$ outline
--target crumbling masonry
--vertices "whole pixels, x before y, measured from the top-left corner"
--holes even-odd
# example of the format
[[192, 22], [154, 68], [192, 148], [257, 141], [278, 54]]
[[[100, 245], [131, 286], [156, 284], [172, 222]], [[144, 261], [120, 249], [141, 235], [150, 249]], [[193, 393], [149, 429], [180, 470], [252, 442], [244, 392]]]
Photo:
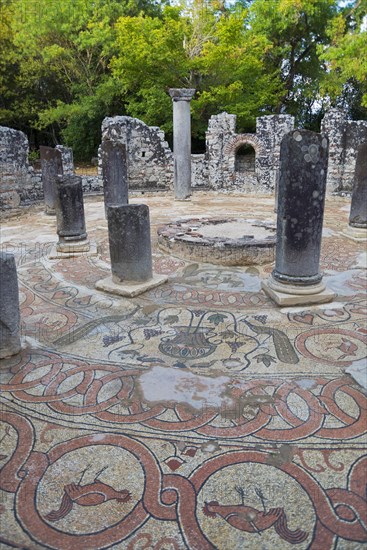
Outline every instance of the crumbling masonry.
[[[275, 115], [259, 117], [256, 121], [256, 133], [236, 134], [236, 115], [222, 113], [211, 117], [206, 134], [206, 150], [204, 154], [192, 154], [192, 188], [228, 192], [235, 191], [245, 193], [271, 193], [276, 188], [279, 171], [280, 144], [283, 136], [294, 129], [294, 118], [288, 115]], [[122, 143], [126, 148], [128, 180], [130, 190], [147, 191], [173, 190], [174, 161], [172, 152], [160, 128], [148, 126], [140, 120], [124, 116], [104, 119], [102, 126], [102, 140]], [[24, 133], [0, 126], [0, 208], [14, 208], [43, 198], [40, 173], [33, 170], [28, 163], [28, 141]], [[327, 185], [328, 193], [348, 192], [352, 190], [357, 150], [360, 144], [367, 142], [367, 121], [350, 121], [342, 110], [332, 109], [325, 115], [320, 131], [329, 137], [329, 151]], [[85, 193], [102, 191], [101, 157], [99, 160], [99, 175], [83, 177], [83, 189]], [[64, 172], [69, 175], [73, 170], [72, 152], [68, 148], [57, 146], [62, 151]]]

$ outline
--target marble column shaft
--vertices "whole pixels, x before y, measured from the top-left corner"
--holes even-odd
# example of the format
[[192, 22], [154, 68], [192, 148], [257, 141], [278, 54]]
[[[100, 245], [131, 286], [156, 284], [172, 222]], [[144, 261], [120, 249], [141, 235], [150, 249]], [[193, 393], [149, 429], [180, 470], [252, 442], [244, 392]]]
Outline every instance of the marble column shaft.
[[112, 280], [116, 283], [133, 281], [140, 282], [148, 281], [153, 275], [150, 233], [150, 227], [149, 208], [145, 205], [112, 205], [107, 207], [107, 214], [111, 262]]
[[190, 102], [195, 92], [195, 89], [173, 89], [168, 90], [173, 102], [173, 124], [174, 142], [173, 146], [174, 152], [174, 181], [175, 199], [180, 200], [187, 199], [191, 194], [191, 125]]
[[71, 175], [64, 175], [56, 177], [56, 200], [55, 204], [57, 219], [57, 230], [60, 240], [59, 245], [82, 241], [87, 238], [83, 200], [82, 181], [81, 176]]
[[57, 175], [62, 175], [63, 173], [62, 155], [60, 150], [44, 146], [40, 146], [40, 153], [42, 176], [43, 192], [44, 190], [45, 212], [48, 214], [55, 215], [56, 188], [56, 179]]
[[4, 252], [0, 252], [0, 359], [13, 355], [19, 352], [21, 348], [20, 335], [20, 321], [19, 294], [18, 283], [15, 259], [13, 255]]
[[281, 144], [278, 201], [276, 262], [272, 276], [275, 280], [283, 283], [297, 285], [314, 285], [320, 282], [322, 278], [319, 268], [326, 185], [328, 153], [328, 141], [326, 137], [307, 130], [296, 130], [286, 135], [283, 139]]
[[349, 220], [349, 225], [358, 228], [367, 228], [367, 143], [363, 143], [358, 148], [354, 182], [352, 194], [350, 215]]
[[103, 140], [100, 147], [102, 163], [102, 174], [104, 193], [105, 208], [114, 204], [128, 204], [128, 189], [127, 166], [127, 154], [125, 145], [111, 140]]

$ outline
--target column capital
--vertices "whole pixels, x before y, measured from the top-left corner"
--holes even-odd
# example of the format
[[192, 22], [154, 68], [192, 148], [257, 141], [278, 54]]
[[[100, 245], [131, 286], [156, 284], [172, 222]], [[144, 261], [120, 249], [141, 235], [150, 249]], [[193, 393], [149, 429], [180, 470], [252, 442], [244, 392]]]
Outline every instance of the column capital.
[[196, 89], [180, 88], [169, 88], [169, 93], [171, 97], [174, 102], [179, 101], [191, 101], [192, 98], [196, 91]]

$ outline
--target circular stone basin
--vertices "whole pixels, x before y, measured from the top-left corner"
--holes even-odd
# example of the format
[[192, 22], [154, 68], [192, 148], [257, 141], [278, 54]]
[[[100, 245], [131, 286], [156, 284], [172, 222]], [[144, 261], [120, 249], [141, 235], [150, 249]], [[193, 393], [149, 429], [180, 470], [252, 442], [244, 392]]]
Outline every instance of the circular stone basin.
[[272, 262], [275, 256], [276, 232], [275, 224], [257, 220], [213, 218], [192, 218], [183, 220], [178, 220], [158, 228], [158, 242], [160, 249], [170, 254], [194, 261], [223, 265], [239, 266], [246, 265], [259, 265]]

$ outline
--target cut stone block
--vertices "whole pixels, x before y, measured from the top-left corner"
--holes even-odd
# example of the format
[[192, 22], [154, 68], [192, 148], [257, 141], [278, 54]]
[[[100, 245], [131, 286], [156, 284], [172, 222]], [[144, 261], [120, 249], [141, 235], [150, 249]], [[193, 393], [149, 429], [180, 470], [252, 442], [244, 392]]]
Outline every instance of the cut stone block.
[[61, 259], [77, 257], [86, 256], [98, 256], [98, 248], [96, 243], [88, 241], [88, 245], [84, 245], [84, 250], [82, 244], [78, 249], [78, 245], [74, 246], [73, 244], [67, 245], [63, 248], [59, 249], [58, 245], [56, 243], [52, 248], [49, 255], [48, 254], [49, 259]]
[[291, 306], [309, 305], [316, 304], [331, 302], [336, 296], [334, 292], [326, 288], [324, 284], [318, 284], [313, 286], [297, 287], [293, 285], [283, 285], [271, 279], [262, 282], [262, 288], [267, 295], [280, 306], [286, 307]]
[[168, 276], [153, 274], [153, 276], [150, 280], [142, 282], [127, 282], [127, 281], [119, 283], [114, 282], [111, 276], [96, 282], [95, 287], [100, 290], [113, 294], [131, 298], [148, 291], [167, 282]]
[[348, 225], [346, 229], [341, 234], [348, 238], [357, 242], [367, 242], [367, 228], [363, 228], [355, 227]]

